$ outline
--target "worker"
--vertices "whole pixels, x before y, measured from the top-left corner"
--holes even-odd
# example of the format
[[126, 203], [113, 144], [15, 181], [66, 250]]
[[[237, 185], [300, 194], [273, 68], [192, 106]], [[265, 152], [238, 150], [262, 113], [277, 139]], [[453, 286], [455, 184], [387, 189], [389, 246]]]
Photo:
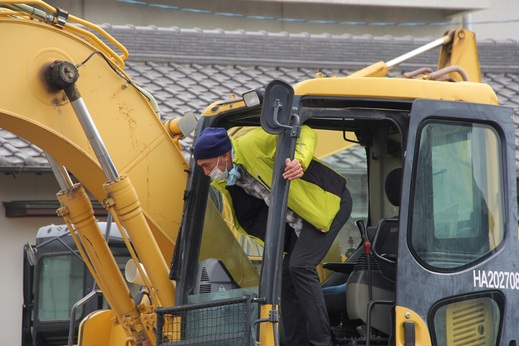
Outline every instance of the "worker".
[[[286, 158], [283, 178], [291, 181], [289, 192], [285, 236], [281, 301], [281, 318], [287, 342], [293, 346], [310, 345], [332, 345], [329, 319], [316, 268], [328, 251], [337, 235], [351, 214], [352, 202], [351, 196], [346, 186], [346, 179], [316, 159], [313, 155], [317, 140], [317, 134], [308, 126], [302, 126], [300, 136], [297, 141], [295, 159]], [[206, 128], [201, 133], [194, 147], [194, 158], [205, 174], [213, 179], [213, 184], [232, 204], [236, 226], [252, 236], [261, 240], [265, 238], [271, 183], [277, 137], [267, 133], [261, 128], [254, 129], [242, 136], [231, 141], [225, 128]]]

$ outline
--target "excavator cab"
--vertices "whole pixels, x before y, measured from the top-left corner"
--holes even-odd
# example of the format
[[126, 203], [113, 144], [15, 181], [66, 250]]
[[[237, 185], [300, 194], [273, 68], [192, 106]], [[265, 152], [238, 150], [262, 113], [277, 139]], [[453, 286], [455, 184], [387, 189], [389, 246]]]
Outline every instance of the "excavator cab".
[[[97, 284], [85, 265], [66, 225], [48, 225], [40, 228], [37, 233], [35, 245], [25, 245], [24, 258], [24, 300], [22, 346], [28, 346], [39, 345], [43, 346], [64, 345], [69, 341], [77, 343], [77, 334], [81, 320], [94, 311], [109, 308], [108, 304]], [[115, 223], [99, 221], [99, 225], [116, 260], [119, 269], [123, 272], [126, 263], [131, 257], [122, 239], [120, 231]], [[136, 297], [141, 293], [139, 285], [128, 282], [132, 295]]]
[[[338, 238], [340, 259], [326, 263], [323, 267], [333, 272], [323, 282], [323, 289], [342, 286], [344, 306], [338, 306], [340, 318], [331, 319], [335, 345], [391, 345], [416, 344], [449, 345], [490, 345], [515, 344], [519, 338], [513, 324], [505, 318], [517, 305], [515, 261], [519, 259], [517, 248], [516, 190], [506, 188], [515, 184], [515, 158], [512, 110], [494, 105], [478, 104], [475, 96], [458, 84], [446, 84], [441, 95], [431, 100], [431, 89], [416, 89], [415, 98], [411, 99], [396, 95], [391, 99], [376, 97], [376, 86], [395, 87], [392, 80], [364, 81], [362, 90], [355, 90], [364, 97], [353, 97], [346, 91], [355, 84], [354, 78], [317, 78], [295, 85], [290, 116], [294, 119], [280, 124], [289, 135], [298, 132], [293, 127], [304, 124], [323, 134], [319, 139], [334, 138], [335, 145], [346, 149], [334, 151], [321, 159], [346, 176], [353, 196], [353, 214]], [[270, 244], [264, 248], [261, 276], [249, 292], [239, 291], [246, 307], [252, 307], [248, 315], [250, 337], [266, 344], [284, 344], [275, 312], [278, 308], [279, 293], [262, 290], [276, 279], [265, 267], [267, 256], [276, 257]], [[198, 131], [207, 126], [222, 126], [232, 133], [239, 127], [260, 126], [262, 111], [277, 101], [286, 102], [291, 98], [282, 93], [279, 97], [265, 97], [262, 105], [234, 107], [220, 110], [203, 120]], [[209, 180], [192, 162], [193, 173], [188, 188], [191, 197], [186, 208], [208, 206]], [[176, 273], [193, 273], [177, 282], [194, 282], [203, 246], [199, 244], [189, 261], [177, 262]], [[181, 240], [177, 251], [187, 254], [196, 247], [185, 242], [203, 239], [203, 232], [213, 232], [202, 224], [192, 228], [183, 228], [181, 238], [189, 234], [189, 239]], [[187, 307], [197, 298], [190, 287], [177, 286], [177, 300]], [[395, 95], [413, 89], [415, 81], [409, 79]], [[458, 98], [463, 93], [468, 102], [449, 101], [455, 93]], [[282, 221], [283, 208], [271, 208], [278, 217]], [[283, 190], [271, 192], [283, 201]], [[184, 220], [184, 227], [193, 224], [195, 219]], [[338, 95], [330, 90], [343, 90], [344, 96]], [[440, 82], [429, 81], [431, 88]], [[210, 299], [210, 304], [217, 304], [218, 299]], [[185, 209], [186, 216], [195, 209]], [[213, 105], [209, 113], [219, 108]], [[266, 232], [276, 232], [276, 226]], [[480, 89], [482, 95], [488, 90]]]

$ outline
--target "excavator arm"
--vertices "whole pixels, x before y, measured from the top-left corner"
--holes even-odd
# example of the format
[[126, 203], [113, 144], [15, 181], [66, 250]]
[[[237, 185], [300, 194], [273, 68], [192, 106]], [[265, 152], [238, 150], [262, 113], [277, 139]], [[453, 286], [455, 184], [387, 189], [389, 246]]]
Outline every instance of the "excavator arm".
[[[94, 312], [85, 319], [80, 330], [79, 345], [156, 345], [155, 331], [161, 331], [154, 308], [175, 306], [177, 284], [170, 280], [168, 264], [172, 257], [178, 233], [182, 225], [183, 217], [198, 224], [191, 228], [211, 227], [209, 232], [203, 232], [203, 242], [209, 245], [200, 250], [200, 256], [193, 251], [181, 260], [192, 272], [200, 259], [229, 257], [229, 262], [238, 263], [230, 269], [234, 277], [240, 277], [248, 288], [255, 283], [257, 273], [244, 253], [227, 251], [228, 247], [237, 246], [233, 235], [221, 217], [221, 211], [205, 199], [196, 206], [198, 215], [183, 214], [185, 193], [190, 168], [178, 140], [182, 137], [181, 128], [175, 120], [162, 123], [152, 96], [137, 86], [123, 70], [128, 51], [101, 29], [40, 1], [0, 1], [0, 35], [4, 49], [0, 57], [0, 70], [3, 81], [0, 86], [0, 127], [28, 140], [46, 152], [62, 189], [57, 195], [61, 205], [57, 212], [67, 223], [81, 256], [101, 289], [112, 310]], [[327, 96], [376, 100], [388, 99], [409, 100], [430, 97], [433, 86], [438, 100], [457, 100], [461, 94], [461, 100], [496, 103], [495, 95], [487, 86], [470, 84], [438, 88], [438, 84], [426, 85], [420, 81], [379, 79], [375, 88], [372, 77], [385, 76], [392, 67], [437, 47], [442, 47], [437, 72], [416, 71], [405, 78], [480, 82], [476, 47], [472, 34], [461, 29], [447, 33], [441, 38], [393, 60], [376, 63], [351, 75], [363, 82], [353, 83], [356, 78], [320, 78], [304, 81], [297, 85], [298, 96], [309, 95], [316, 98]], [[90, 201], [90, 196], [102, 203], [115, 220], [151, 300], [144, 302], [134, 300], [96, 221]], [[269, 323], [268, 331], [261, 335], [266, 344], [276, 344], [276, 340], [277, 314], [270, 316], [276, 305], [277, 293], [269, 294], [273, 299], [261, 308], [262, 321]], [[235, 112], [249, 112], [243, 100], [212, 104], [203, 115], [208, 117]], [[275, 280], [268, 280], [277, 275], [275, 269], [262, 278], [262, 284], [271, 288]], [[179, 292], [189, 292], [188, 282], [179, 279]], [[367, 118], [351, 113], [350, 117], [363, 122]], [[121, 51], [116, 54], [104, 41]], [[379, 120], [380, 113], [376, 113], [371, 121]], [[205, 212], [205, 223], [198, 219]], [[385, 90], [386, 94], [379, 95], [376, 90]], [[74, 183], [70, 174], [80, 183]], [[219, 218], [219, 222], [206, 221]]]
[[[50, 64], [57, 60], [66, 61], [78, 65], [79, 78], [76, 84], [91, 115], [97, 129], [120, 174], [128, 175], [132, 180], [148, 219], [152, 228], [168, 245], [162, 249], [165, 256], [171, 258], [173, 241], [180, 223], [181, 208], [173, 208], [170, 201], [173, 196], [182, 196], [185, 187], [187, 163], [158, 118], [146, 98], [133, 84], [129, 77], [95, 47], [88, 42], [57, 28], [38, 22], [2, 16], [0, 20], [3, 47], [12, 47], [3, 51], [1, 67], [4, 82], [0, 86], [2, 97], [0, 101], [0, 126], [33, 143], [51, 155], [71, 172], [97, 200], [102, 201], [106, 198], [103, 186], [107, 179], [100, 166], [94, 152], [64, 91], [52, 89], [45, 80], [45, 74]], [[148, 179], [139, 179], [145, 175]]]
[[[187, 178], [188, 166], [176, 137], [170, 135], [171, 123], [167, 130], [157, 115], [150, 99], [123, 71], [125, 51], [120, 56], [114, 53], [96, 36], [66, 22], [66, 14], [37, 0], [33, 6], [10, 4], [0, 8], [0, 34], [4, 48], [0, 60], [0, 66], [3, 82], [0, 86], [0, 127], [28, 140], [46, 152], [57, 164], [61, 173], [73, 175], [80, 183], [62, 187], [58, 197], [62, 205], [58, 212], [73, 229], [77, 230], [78, 249], [84, 248], [83, 256], [113, 309], [117, 324], [121, 325], [129, 338], [137, 342], [148, 340], [153, 343], [153, 320], [149, 310], [137, 307], [97, 227], [87, 192], [105, 206], [128, 234], [128, 246], [136, 250], [134, 257], [144, 264], [149, 277], [148, 288], [156, 303], [167, 306], [174, 304], [175, 285], [168, 277], [175, 239], [181, 222], [183, 196]], [[69, 85], [50, 84], [49, 80], [63, 78]], [[99, 36], [108, 35], [99, 29]], [[90, 24], [90, 29], [98, 29]]]
[[349, 75], [349, 77], [382, 77], [387, 75], [391, 69], [413, 58], [424, 54], [433, 49], [440, 47], [439, 57], [436, 71], [424, 68], [409, 73], [404, 76], [407, 78], [415, 78], [418, 74], [420, 79], [440, 80], [482, 82], [478, 55], [475, 36], [473, 32], [461, 28], [446, 32], [444, 36], [405, 54], [389, 61], [380, 61], [366, 67]]

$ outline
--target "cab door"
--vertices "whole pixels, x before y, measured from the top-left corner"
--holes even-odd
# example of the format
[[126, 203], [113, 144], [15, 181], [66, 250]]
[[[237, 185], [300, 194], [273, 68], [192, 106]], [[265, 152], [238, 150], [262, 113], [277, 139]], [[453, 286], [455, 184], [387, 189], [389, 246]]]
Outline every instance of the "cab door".
[[397, 345], [515, 345], [519, 340], [518, 322], [519, 270], [516, 188], [515, 128], [512, 108], [447, 101], [416, 100], [412, 107], [403, 174], [401, 206], [399, 224], [399, 248], [397, 272], [395, 322], [395, 339]]

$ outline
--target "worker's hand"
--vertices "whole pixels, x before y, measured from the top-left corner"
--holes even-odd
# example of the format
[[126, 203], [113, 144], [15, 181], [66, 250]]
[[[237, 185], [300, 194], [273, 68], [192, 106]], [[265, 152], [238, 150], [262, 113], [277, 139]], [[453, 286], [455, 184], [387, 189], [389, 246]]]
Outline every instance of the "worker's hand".
[[285, 162], [286, 162], [286, 165], [285, 170], [283, 174], [283, 178], [289, 180], [297, 179], [302, 177], [304, 173], [300, 162], [296, 159], [290, 160], [288, 157]]

